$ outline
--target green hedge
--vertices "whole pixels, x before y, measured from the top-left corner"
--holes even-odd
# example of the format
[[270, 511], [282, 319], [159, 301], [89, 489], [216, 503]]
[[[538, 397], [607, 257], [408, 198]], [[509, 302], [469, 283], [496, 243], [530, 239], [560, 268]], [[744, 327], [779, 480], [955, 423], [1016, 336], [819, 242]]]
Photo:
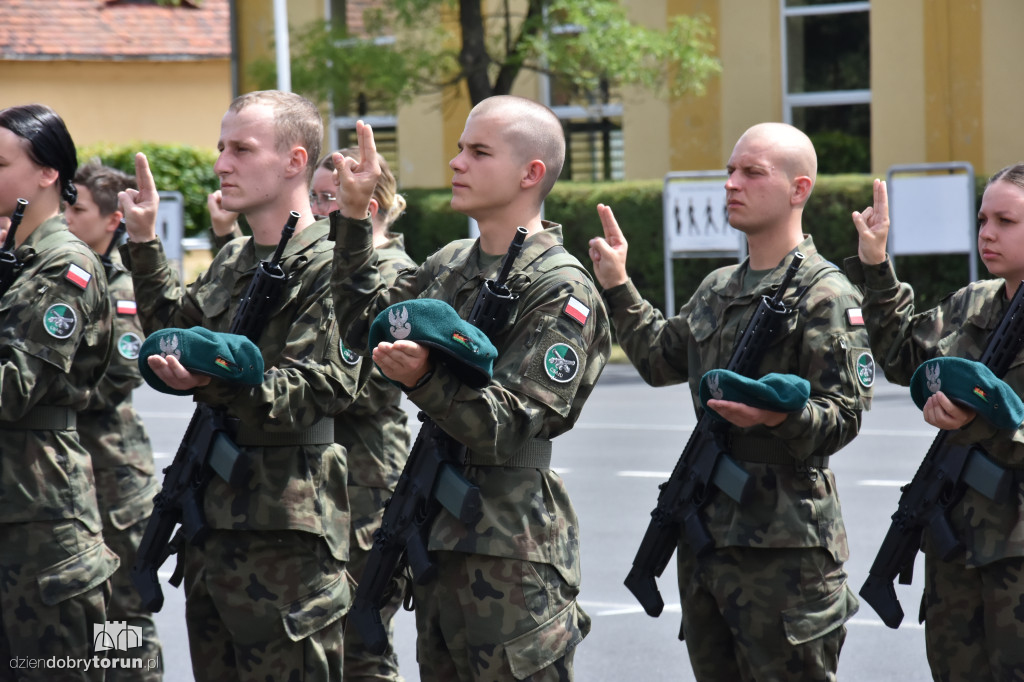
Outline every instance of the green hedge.
[[[545, 217], [563, 224], [567, 249], [589, 268], [591, 264], [587, 251], [588, 239], [603, 232], [595, 209], [598, 202], [612, 206], [629, 243], [628, 270], [643, 295], [660, 309], [664, 308], [663, 219], [661, 198], [663, 181], [603, 183], [559, 183], [545, 203]], [[817, 248], [827, 258], [841, 266], [844, 258], [856, 255], [857, 235], [850, 216], [854, 210], [863, 210], [872, 200], [872, 176], [862, 175], [820, 176], [804, 215], [804, 228], [814, 236]], [[404, 233], [407, 248], [414, 259], [420, 261], [446, 242], [468, 235], [467, 219], [449, 207], [450, 190], [402, 189], [409, 205], [406, 212], [393, 228]], [[899, 256], [895, 259], [899, 277], [915, 286], [917, 309], [932, 307], [944, 295], [965, 285], [969, 279], [968, 256], [964, 255]], [[714, 268], [733, 263], [736, 259], [700, 258], [696, 259], [677, 259], [673, 264], [676, 305], [684, 303], [705, 275]], [[978, 178], [978, 205], [985, 178]]]
[[[629, 242], [629, 272], [642, 294], [660, 308], [664, 307], [662, 180], [606, 183], [584, 183], [564, 182], [557, 184], [545, 204], [545, 216], [563, 224], [567, 249], [589, 268], [588, 239], [603, 232], [595, 208], [599, 202], [613, 207]], [[213, 169], [217, 155], [214, 150], [187, 146], [138, 143], [114, 145], [91, 145], [78, 150], [81, 163], [96, 155], [105, 163], [134, 174], [134, 154], [140, 150], [148, 156], [158, 189], [182, 192], [185, 202], [186, 236], [206, 235], [209, 224], [205, 197], [220, 186]], [[820, 176], [805, 212], [804, 223], [822, 254], [841, 266], [843, 258], [856, 254], [857, 236], [849, 214], [867, 206], [871, 200], [871, 176], [861, 175]], [[419, 262], [445, 243], [468, 235], [468, 219], [449, 208], [450, 189], [402, 189], [408, 204], [406, 213], [393, 228], [404, 233], [409, 254]], [[898, 256], [895, 263], [900, 277], [915, 287], [918, 309], [930, 308], [945, 294], [963, 286], [969, 279], [968, 257], [964, 255]], [[676, 304], [682, 304], [710, 270], [736, 261], [732, 258], [677, 259], [673, 264]], [[986, 178], [977, 177], [978, 203]]]
[[140, 151], [146, 154], [158, 191], [179, 191], [184, 198], [185, 234], [190, 237], [207, 234], [210, 224], [206, 201], [207, 195], [220, 187], [220, 182], [213, 169], [218, 153], [214, 150], [184, 145], [171, 145], [148, 143], [131, 143], [127, 144], [98, 144], [81, 147], [78, 151], [79, 162], [84, 163], [92, 156], [100, 157], [101, 163], [135, 175], [135, 154]]

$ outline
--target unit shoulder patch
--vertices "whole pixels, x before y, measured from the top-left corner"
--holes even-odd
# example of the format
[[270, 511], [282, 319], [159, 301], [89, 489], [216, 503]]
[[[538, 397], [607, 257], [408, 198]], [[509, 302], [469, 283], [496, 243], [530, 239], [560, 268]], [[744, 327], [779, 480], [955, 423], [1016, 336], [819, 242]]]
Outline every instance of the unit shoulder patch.
[[45, 312], [43, 316], [43, 322], [44, 328], [52, 337], [60, 339], [65, 339], [71, 336], [77, 327], [77, 312], [69, 305], [61, 301], [50, 306]]

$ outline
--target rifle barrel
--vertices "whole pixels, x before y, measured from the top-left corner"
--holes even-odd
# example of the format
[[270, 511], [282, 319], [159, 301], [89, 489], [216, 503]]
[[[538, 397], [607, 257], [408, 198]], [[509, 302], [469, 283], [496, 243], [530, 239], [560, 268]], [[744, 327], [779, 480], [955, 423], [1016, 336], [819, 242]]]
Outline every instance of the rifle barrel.
[[283, 229], [281, 238], [270, 262], [273, 265], [277, 265], [280, 261], [287, 243], [294, 234], [297, 222], [301, 215], [296, 211], [290, 211], [288, 219]]
[[15, 209], [11, 217], [9, 226], [3, 247], [4, 251], [9, 251], [13, 249], [14, 245], [15, 235], [17, 228], [22, 221], [23, 216], [29, 202], [23, 198], [19, 198]]
[[502, 263], [502, 265], [494, 284], [499, 287], [503, 286], [515, 261], [522, 251], [522, 246], [527, 234], [527, 230], [524, 226], [519, 226]]

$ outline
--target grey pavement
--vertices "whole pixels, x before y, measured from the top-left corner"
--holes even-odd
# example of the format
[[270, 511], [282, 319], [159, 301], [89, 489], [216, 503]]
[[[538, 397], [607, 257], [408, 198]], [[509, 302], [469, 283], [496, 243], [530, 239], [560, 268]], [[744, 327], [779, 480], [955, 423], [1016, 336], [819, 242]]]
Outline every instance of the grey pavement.
[[[655, 388], [645, 385], [629, 365], [609, 365], [574, 429], [555, 440], [554, 465], [563, 477], [576, 506], [581, 523], [583, 582], [580, 600], [593, 619], [593, 630], [576, 651], [576, 679], [585, 682], [693, 680], [683, 643], [678, 642], [679, 608], [673, 560], [658, 583], [667, 606], [659, 619], [647, 616], [622, 584], [656, 501], [658, 484], [667, 478], [696, 421], [686, 386]], [[900, 485], [910, 480], [937, 431], [923, 422], [906, 389], [878, 380], [873, 409], [865, 415], [860, 435], [833, 459], [852, 551], [847, 567], [854, 592], [860, 589], [897, 504]], [[848, 637], [840, 660], [839, 679], [857, 682], [924, 682], [931, 679], [925, 660], [923, 630], [915, 621], [921, 593], [923, 557], [919, 556], [912, 585], [897, 585], [897, 593], [907, 616], [898, 630], [888, 629], [866, 603], [848, 624]], [[189, 399], [163, 395], [144, 387], [136, 392], [135, 403], [145, 420], [158, 454], [158, 468], [168, 465], [194, 407]], [[163, 583], [167, 602], [157, 618], [169, 682], [192, 679], [184, 620], [184, 602], [181, 591]], [[406, 682], [420, 680], [415, 661], [415, 629], [412, 614], [401, 612], [396, 623], [398, 652]], [[165, 566], [162, 573], [165, 582], [173, 567]]]

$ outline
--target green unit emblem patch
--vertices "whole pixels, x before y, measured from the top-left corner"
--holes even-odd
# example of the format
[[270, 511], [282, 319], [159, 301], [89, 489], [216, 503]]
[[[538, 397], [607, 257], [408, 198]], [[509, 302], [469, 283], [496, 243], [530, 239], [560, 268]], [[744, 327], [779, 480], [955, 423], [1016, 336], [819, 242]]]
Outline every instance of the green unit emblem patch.
[[45, 311], [43, 323], [46, 331], [52, 336], [59, 339], [64, 339], [70, 337], [74, 331], [77, 325], [77, 315], [74, 309], [64, 303], [57, 303], [52, 305]]
[[566, 383], [572, 380], [578, 372], [579, 358], [575, 351], [568, 345], [564, 343], [556, 343], [545, 352], [544, 367], [549, 378], [560, 383]]

